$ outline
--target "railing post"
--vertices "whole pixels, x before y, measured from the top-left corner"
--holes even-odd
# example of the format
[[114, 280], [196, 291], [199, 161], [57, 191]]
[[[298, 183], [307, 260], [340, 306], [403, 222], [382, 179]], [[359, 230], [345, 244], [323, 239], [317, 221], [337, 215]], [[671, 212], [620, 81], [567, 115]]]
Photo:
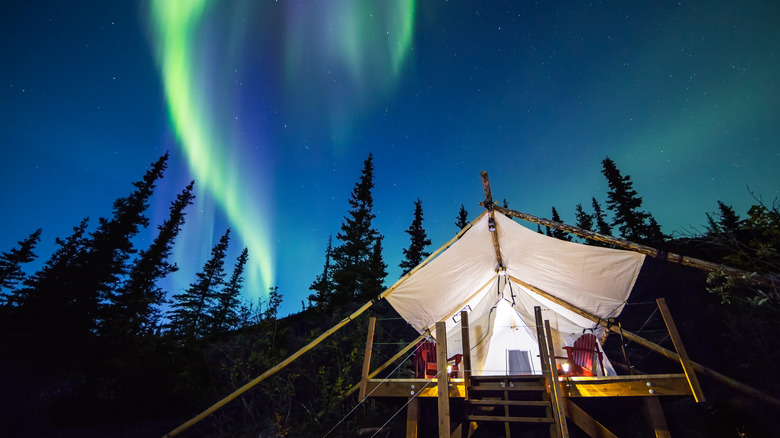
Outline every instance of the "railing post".
[[366, 390], [369, 372], [370, 370], [370, 363], [376, 319], [375, 317], [370, 317], [368, 327], [363, 367], [361, 375], [359, 394], [359, 400], [362, 401], [366, 398]]
[[439, 438], [450, 438], [450, 420], [449, 397], [449, 386], [447, 368], [447, 343], [446, 322], [436, 322], [436, 329], [437, 359], [437, 379], [438, 401], [438, 416]]

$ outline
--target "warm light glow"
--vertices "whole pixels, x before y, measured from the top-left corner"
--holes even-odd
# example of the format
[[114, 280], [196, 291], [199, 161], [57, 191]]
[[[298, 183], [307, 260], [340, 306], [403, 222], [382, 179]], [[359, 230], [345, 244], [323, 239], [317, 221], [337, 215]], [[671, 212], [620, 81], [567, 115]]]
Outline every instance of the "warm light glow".
[[447, 367], [447, 372], [448, 374], [451, 373], [452, 369], [452, 367], [453, 366], [449, 365]]
[[562, 370], [566, 373], [568, 374], [569, 370], [569, 364], [568, 362], [564, 362], [563, 364], [562, 362]]

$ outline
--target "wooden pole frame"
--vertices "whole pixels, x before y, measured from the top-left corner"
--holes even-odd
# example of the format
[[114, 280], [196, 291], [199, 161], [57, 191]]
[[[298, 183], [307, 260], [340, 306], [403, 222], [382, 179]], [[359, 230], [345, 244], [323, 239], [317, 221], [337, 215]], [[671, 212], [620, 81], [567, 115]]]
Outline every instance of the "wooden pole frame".
[[499, 206], [492, 203], [483, 202], [479, 204], [484, 207], [501, 213], [513, 217], [571, 233], [590, 240], [606, 243], [620, 248], [637, 252], [657, 258], [711, 272], [720, 272], [731, 277], [737, 278], [749, 283], [776, 288], [780, 285], [780, 279], [775, 275], [760, 275], [743, 270], [712, 262], [668, 252], [662, 251], [652, 247], [582, 229], [574, 226], [538, 217]]
[[657, 304], [674, 345], [675, 349], [679, 356], [682, 367], [691, 388], [695, 401], [699, 403], [706, 401], [701, 387], [695, 373], [689, 357], [680, 336], [675, 323], [672, 317], [664, 298], [657, 298]]
[[[719, 381], [735, 389], [769, 403], [780, 406], [780, 400], [742, 383], [695, 362], [690, 360], [691, 365], [695, 371], [699, 372]], [[583, 310], [569, 303], [519, 279], [510, 275], [511, 279], [527, 289], [556, 303], [572, 311], [577, 314], [609, 329], [610, 325], [608, 321]], [[671, 351], [624, 329], [620, 329], [623, 337], [629, 340], [675, 361], [680, 361], [680, 356], [676, 353]]]

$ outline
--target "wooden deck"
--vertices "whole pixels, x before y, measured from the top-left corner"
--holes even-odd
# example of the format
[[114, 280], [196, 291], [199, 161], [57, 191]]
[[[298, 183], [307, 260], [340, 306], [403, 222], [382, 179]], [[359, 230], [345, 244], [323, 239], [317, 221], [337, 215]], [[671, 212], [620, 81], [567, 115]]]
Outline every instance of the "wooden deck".
[[[563, 398], [598, 397], [677, 396], [691, 396], [692, 392], [685, 375], [680, 374], [642, 375], [602, 377], [580, 377], [558, 378]], [[438, 379], [368, 379], [367, 383], [366, 392], [369, 397], [438, 397]], [[449, 398], [464, 398], [466, 391], [464, 379], [448, 379], [449, 393]], [[513, 387], [499, 389], [511, 391]], [[513, 376], [508, 376], [511, 381]]]

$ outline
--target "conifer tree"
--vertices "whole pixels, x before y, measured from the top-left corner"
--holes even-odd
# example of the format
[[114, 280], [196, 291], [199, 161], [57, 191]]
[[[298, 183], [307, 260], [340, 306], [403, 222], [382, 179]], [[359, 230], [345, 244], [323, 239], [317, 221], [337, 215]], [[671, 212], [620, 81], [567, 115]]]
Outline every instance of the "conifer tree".
[[592, 201], [592, 206], [594, 210], [593, 217], [596, 227], [596, 232], [603, 235], [607, 236], [611, 236], [612, 229], [606, 219], [606, 215], [598, 201], [593, 196]]
[[456, 220], [455, 225], [461, 230], [466, 227], [469, 223], [468, 218], [468, 213], [463, 204], [461, 204], [460, 209], [457, 216], [456, 215]]
[[239, 311], [240, 307], [239, 297], [243, 286], [243, 274], [248, 258], [248, 249], [245, 247], [237, 259], [232, 275], [226, 285], [218, 294], [216, 298], [216, 304], [212, 312], [212, 334], [216, 334], [223, 333], [238, 326], [240, 319]]
[[[22, 270], [22, 265], [31, 262], [37, 257], [34, 251], [35, 247], [40, 240], [42, 230], [39, 228], [22, 241], [17, 242], [18, 246], [11, 249], [10, 251], [0, 254], [0, 292], [2, 292], [0, 305], [10, 305], [13, 300], [13, 289], [18, 285], [22, 283], [26, 276]], [[4, 292], [3, 289], [9, 289]]]
[[623, 238], [632, 241], [642, 242], [663, 240], [663, 236], [657, 223], [650, 214], [639, 209], [642, 204], [642, 199], [633, 188], [633, 183], [629, 175], [623, 176], [617, 168], [613, 160], [607, 157], [602, 161], [603, 167], [603, 173], [607, 180], [610, 188], [608, 193], [607, 208], [615, 213], [611, 226], [617, 226]]
[[128, 272], [128, 260], [136, 252], [132, 240], [142, 228], [149, 226], [149, 219], [144, 215], [149, 205], [149, 199], [153, 193], [157, 180], [161, 178], [167, 166], [168, 152], [153, 163], [141, 180], [133, 183], [135, 190], [127, 197], [118, 198], [113, 205], [113, 214], [110, 219], [100, 218], [98, 228], [91, 234], [88, 250], [84, 255], [82, 270], [74, 281], [67, 286], [78, 306], [79, 317], [89, 317], [92, 321], [89, 327], [83, 327], [90, 331], [102, 325], [106, 318], [104, 310], [112, 305], [116, 297], [116, 291], [120, 289], [122, 277]]
[[[572, 240], [571, 236], [567, 232], [557, 229], [552, 229], [546, 226], [547, 230], [547, 235], [554, 238], [561, 240], [570, 241]], [[552, 207], [552, 216], [551, 220], [558, 223], [563, 223], [555, 207]]]
[[341, 241], [340, 245], [333, 249], [333, 261], [332, 280], [334, 288], [333, 300], [338, 304], [342, 302], [368, 293], [367, 289], [373, 289], [378, 281], [380, 285], [384, 278], [381, 272], [374, 272], [371, 268], [372, 264], [376, 264], [375, 246], [381, 236], [371, 223], [375, 217], [373, 213], [373, 157], [370, 153], [365, 161], [360, 180], [356, 183], [349, 201], [351, 208], [341, 225], [341, 230], [337, 235], [337, 239]]
[[362, 299], [373, 298], [379, 295], [385, 290], [384, 281], [387, 275], [386, 270], [387, 266], [383, 259], [382, 252], [382, 248], [383, 235], [378, 235], [374, 244], [368, 263], [368, 275], [362, 283], [360, 292], [357, 296]]
[[172, 246], [184, 222], [186, 208], [193, 203], [194, 197], [193, 191], [194, 181], [192, 181], [177, 197], [171, 204], [169, 216], [158, 228], [158, 234], [152, 243], [146, 250], [142, 250], [131, 268], [127, 279], [109, 308], [108, 317], [116, 334], [126, 336], [139, 336], [145, 333], [151, 333], [157, 325], [159, 318], [159, 307], [163, 304], [165, 293], [156, 283], [178, 269], [178, 265], [168, 261], [172, 251]]
[[709, 234], [730, 233], [734, 233], [740, 228], [741, 220], [732, 207], [719, 200], [717, 200], [718, 206], [717, 220], [709, 213], [705, 213], [708, 221], [707, 231]]
[[212, 322], [211, 317], [219, 289], [224, 283], [224, 261], [229, 243], [230, 230], [229, 228], [212, 249], [210, 258], [196, 275], [197, 280], [193, 283], [181, 294], [173, 295], [173, 303], [169, 314], [170, 320], [170, 330], [179, 337], [184, 338], [202, 337], [207, 334]]
[[402, 270], [402, 276], [410, 271], [431, 254], [424, 249], [431, 244], [431, 240], [427, 238], [427, 234], [423, 226], [423, 211], [422, 204], [419, 198], [415, 202], [414, 216], [411, 224], [405, 232], [410, 235], [410, 243], [409, 247], [403, 250], [404, 258], [399, 266]]
[[577, 203], [575, 211], [575, 224], [577, 227], [587, 231], [593, 231], [593, 215], [586, 213], [581, 203]]
[[324, 305], [328, 303], [333, 292], [332, 287], [331, 270], [332, 242], [332, 235], [329, 236], [323, 271], [308, 288], [316, 293], [309, 295], [308, 299], [316, 305]]
[[[85, 236], [89, 221], [86, 217], [73, 230], [72, 234], [65, 239], [55, 238], [58, 247], [41, 269], [25, 280], [22, 288], [18, 289], [14, 299], [16, 306], [14, 315], [18, 324], [16, 328], [20, 330], [22, 335], [30, 339], [29, 345], [38, 344], [42, 351], [52, 347], [65, 348], [65, 344], [74, 342], [79, 326], [87, 323], [72, 320], [80, 315], [74, 309], [75, 303], [63, 285], [81, 269], [82, 254], [87, 250], [88, 240]], [[77, 334], [84, 336], [83, 332]]]

